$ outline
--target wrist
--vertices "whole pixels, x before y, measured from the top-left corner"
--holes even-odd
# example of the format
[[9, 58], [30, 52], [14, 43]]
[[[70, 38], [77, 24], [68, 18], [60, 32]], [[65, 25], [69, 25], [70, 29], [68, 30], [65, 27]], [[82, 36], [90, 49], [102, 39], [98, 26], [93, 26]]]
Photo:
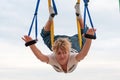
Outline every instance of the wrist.
[[30, 41], [25, 43], [26, 48], [28, 46], [30, 46], [37, 43], [37, 39], [33, 40]]

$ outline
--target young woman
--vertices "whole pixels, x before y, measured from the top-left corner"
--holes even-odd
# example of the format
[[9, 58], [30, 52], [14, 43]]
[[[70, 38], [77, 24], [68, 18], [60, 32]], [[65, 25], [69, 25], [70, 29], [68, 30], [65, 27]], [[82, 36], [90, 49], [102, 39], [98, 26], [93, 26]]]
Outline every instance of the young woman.
[[[87, 55], [91, 45], [92, 40], [87, 38], [86, 37], [85, 39], [83, 35], [83, 45], [84, 44], [82, 48], [80, 49], [78, 42], [78, 38], [77, 34], [70, 37], [70, 36], [63, 35], [59, 35], [55, 36], [55, 41], [53, 46], [51, 46], [50, 39], [50, 28], [52, 21], [53, 17], [51, 16], [50, 15], [49, 19], [44, 27], [41, 32], [41, 35], [45, 44], [47, 45], [49, 49], [53, 51], [54, 52], [48, 55], [45, 55], [37, 48], [35, 44], [29, 46], [30, 48], [38, 59], [49, 64], [58, 72], [70, 73], [70, 72], [74, 71], [78, 63], [79, 62], [84, 59], [85, 56]], [[81, 29], [85, 28], [84, 27], [80, 13], [79, 6], [79, 4], [77, 4], [75, 5], [76, 13], [79, 14], [78, 19], [80, 21], [81, 25]], [[26, 42], [28, 42], [32, 40], [33, 39], [29, 36], [27, 36], [25, 35], [22, 39]], [[92, 35], [94, 35], [94, 33], [93, 29], [88, 29], [86, 33]], [[51, 6], [50, 12], [52, 13], [54, 12]]]

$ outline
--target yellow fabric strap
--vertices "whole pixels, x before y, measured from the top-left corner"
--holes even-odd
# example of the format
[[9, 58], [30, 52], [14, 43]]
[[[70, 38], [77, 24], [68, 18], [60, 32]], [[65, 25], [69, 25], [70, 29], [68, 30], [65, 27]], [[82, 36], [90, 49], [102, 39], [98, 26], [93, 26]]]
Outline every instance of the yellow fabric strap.
[[48, 10], [51, 5], [51, 0], [48, 0]]
[[[79, 21], [76, 15], [77, 28], [78, 32], [78, 36], [79, 44], [80, 48], [82, 48], [82, 39], [81, 30], [81, 26]], [[80, 3], [80, 0], [77, 0], [77, 3]]]
[[[54, 42], [54, 23], [53, 19], [51, 25], [50, 30], [51, 28], [50, 32], [51, 42], [51, 46], [53, 46]], [[51, 8], [51, 0], [48, 0], [48, 10], [49, 8], [50, 6]], [[49, 11], [50, 13], [50, 10]]]
[[54, 41], [54, 21], [52, 19], [51, 30], [51, 44], [53, 47]]
[[80, 23], [78, 19], [77, 18], [76, 16], [77, 25], [78, 35], [79, 45], [81, 49], [82, 47], [82, 41], [81, 28]]
[[80, 0], [77, 0], [77, 3], [80, 3]]

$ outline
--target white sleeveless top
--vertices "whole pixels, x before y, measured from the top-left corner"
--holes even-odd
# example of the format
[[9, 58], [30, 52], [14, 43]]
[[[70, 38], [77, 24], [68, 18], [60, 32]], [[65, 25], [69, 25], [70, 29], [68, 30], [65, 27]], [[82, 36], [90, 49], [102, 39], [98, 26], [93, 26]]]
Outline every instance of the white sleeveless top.
[[[78, 53], [76, 53], [73, 51], [71, 52], [70, 53], [70, 54], [67, 67], [67, 72], [64, 73], [69, 73], [74, 71], [78, 63], [78, 62], [75, 57]], [[48, 55], [49, 59], [48, 65], [49, 64], [58, 72], [64, 72], [64, 71], [60, 65], [57, 61], [55, 57], [55, 53], [51, 53], [53, 54]]]

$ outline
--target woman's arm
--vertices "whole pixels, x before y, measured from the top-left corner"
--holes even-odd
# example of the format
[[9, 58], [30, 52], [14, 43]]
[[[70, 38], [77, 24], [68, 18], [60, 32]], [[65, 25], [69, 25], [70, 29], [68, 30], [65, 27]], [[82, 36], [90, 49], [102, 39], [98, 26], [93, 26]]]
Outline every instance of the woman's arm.
[[[31, 45], [30, 44], [30, 48], [36, 57], [43, 62], [44, 62], [48, 63], [49, 59], [48, 56], [47, 56], [43, 54], [42, 53], [35, 45], [35, 44]], [[28, 42], [32, 40], [32, 38], [28, 36], [25, 35], [22, 39], [26, 42]]]
[[37, 58], [43, 62], [44, 62], [48, 63], [49, 59], [48, 56], [47, 56], [43, 54], [42, 53], [35, 45], [31, 45], [30, 47], [32, 51]]
[[82, 49], [79, 53], [79, 55], [78, 53], [76, 57], [77, 61], [83, 60], [86, 55], [87, 55], [91, 45], [92, 40], [90, 39], [86, 39], [86, 41]]
[[[79, 53], [78, 55], [77, 53], [76, 59], [79, 61], [83, 59], [85, 59], [83, 58], [87, 55], [91, 45], [92, 39], [90, 39], [86, 38], [86, 41], [83, 47]], [[93, 29], [88, 29], [87, 34], [93, 35], [94, 33], [95, 30], [96, 32], [96, 28], [93, 32]]]

